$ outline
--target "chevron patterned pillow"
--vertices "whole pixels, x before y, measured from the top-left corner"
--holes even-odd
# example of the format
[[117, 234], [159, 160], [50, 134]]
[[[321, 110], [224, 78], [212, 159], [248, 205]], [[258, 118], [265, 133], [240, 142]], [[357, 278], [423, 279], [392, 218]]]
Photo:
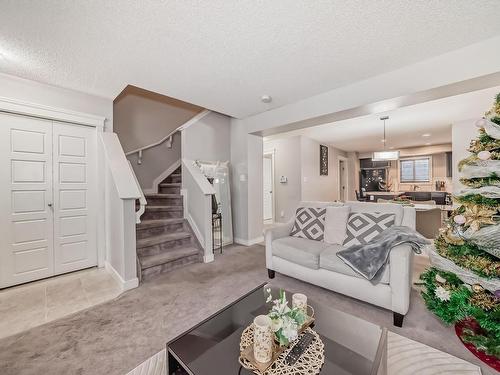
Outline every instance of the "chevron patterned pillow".
[[368, 243], [375, 237], [386, 229], [394, 225], [395, 221], [395, 215], [391, 213], [370, 212], [365, 212], [363, 213], [351, 213], [347, 223], [346, 238], [343, 244], [344, 247], [348, 247], [361, 244], [363, 245]]
[[323, 241], [324, 237], [324, 228], [326, 212], [326, 208], [299, 207], [296, 212], [295, 223], [289, 235], [312, 240]]

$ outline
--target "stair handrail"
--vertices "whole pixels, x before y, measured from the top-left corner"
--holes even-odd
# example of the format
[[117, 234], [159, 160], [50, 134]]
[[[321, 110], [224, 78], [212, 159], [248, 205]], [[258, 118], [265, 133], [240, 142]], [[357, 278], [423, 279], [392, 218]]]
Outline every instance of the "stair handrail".
[[141, 164], [142, 156], [143, 151], [160, 145], [169, 140], [172, 143], [172, 138], [175, 133], [179, 132], [185, 129], [201, 119], [207, 115], [212, 111], [208, 110], [204, 110], [199, 113], [175, 129], [162, 138], [160, 140], [150, 144], [133, 150], [125, 153], [126, 156], [129, 156], [138, 153], [138, 164]]
[[142, 188], [141, 188], [136, 175], [133, 169], [131, 162], [127, 160], [133, 176], [138, 188], [140, 193], [139, 202], [140, 205], [138, 210], [136, 212], [136, 224], [140, 224], [141, 222], [141, 216], [144, 214], [146, 205], [147, 205], [147, 201], [143, 192]]

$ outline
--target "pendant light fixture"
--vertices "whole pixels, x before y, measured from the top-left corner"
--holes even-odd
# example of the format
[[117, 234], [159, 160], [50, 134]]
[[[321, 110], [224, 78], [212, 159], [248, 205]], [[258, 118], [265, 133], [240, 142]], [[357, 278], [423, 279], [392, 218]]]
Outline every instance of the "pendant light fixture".
[[389, 118], [388, 116], [384, 116], [379, 119], [384, 122], [383, 123], [383, 137], [382, 141], [384, 145], [384, 151], [378, 152], [373, 152], [372, 159], [372, 161], [383, 161], [398, 160], [399, 158], [399, 151], [387, 151], [386, 148], [386, 122]]

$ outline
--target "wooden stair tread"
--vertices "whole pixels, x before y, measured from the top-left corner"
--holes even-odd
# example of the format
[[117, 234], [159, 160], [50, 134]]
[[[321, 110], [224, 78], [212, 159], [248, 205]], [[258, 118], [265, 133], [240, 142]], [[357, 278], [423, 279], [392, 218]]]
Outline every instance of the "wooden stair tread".
[[140, 224], [137, 224], [137, 229], [144, 229], [155, 228], [173, 224], [180, 224], [184, 222], [184, 218], [169, 218], [165, 219], [160, 219], [142, 220]]
[[146, 210], [149, 211], [183, 211], [183, 206], [177, 205], [173, 205], [163, 206], [165, 205], [160, 206], [156, 206], [146, 205]]
[[159, 235], [151, 236], [147, 238], [137, 240], [137, 249], [157, 245], [166, 242], [186, 239], [191, 237], [191, 234], [188, 232], [174, 232], [176, 233], [163, 234]]
[[160, 183], [159, 187], [180, 187], [183, 185], [180, 183]]
[[163, 252], [158, 254], [147, 256], [140, 257], [141, 269], [144, 269], [160, 265], [174, 261], [179, 259], [198, 254], [199, 250], [194, 247], [182, 247], [167, 252]]

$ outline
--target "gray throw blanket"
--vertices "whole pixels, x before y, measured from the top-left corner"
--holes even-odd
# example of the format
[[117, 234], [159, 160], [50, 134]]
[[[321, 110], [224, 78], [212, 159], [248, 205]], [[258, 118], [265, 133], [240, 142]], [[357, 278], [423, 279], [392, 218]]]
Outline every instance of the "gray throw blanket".
[[375, 285], [379, 283], [389, 259], [391, 249], [401, 244], [408, 243], [416, 254], [421, 254], [421, 247], [432, 242], [427, 239], [411, 228], [404, 226], [392, 226], [373, 238], [370, 243], [363, 245], [354, 245], [344, 250], [338, 251], [337, 256], [355, 271]]

